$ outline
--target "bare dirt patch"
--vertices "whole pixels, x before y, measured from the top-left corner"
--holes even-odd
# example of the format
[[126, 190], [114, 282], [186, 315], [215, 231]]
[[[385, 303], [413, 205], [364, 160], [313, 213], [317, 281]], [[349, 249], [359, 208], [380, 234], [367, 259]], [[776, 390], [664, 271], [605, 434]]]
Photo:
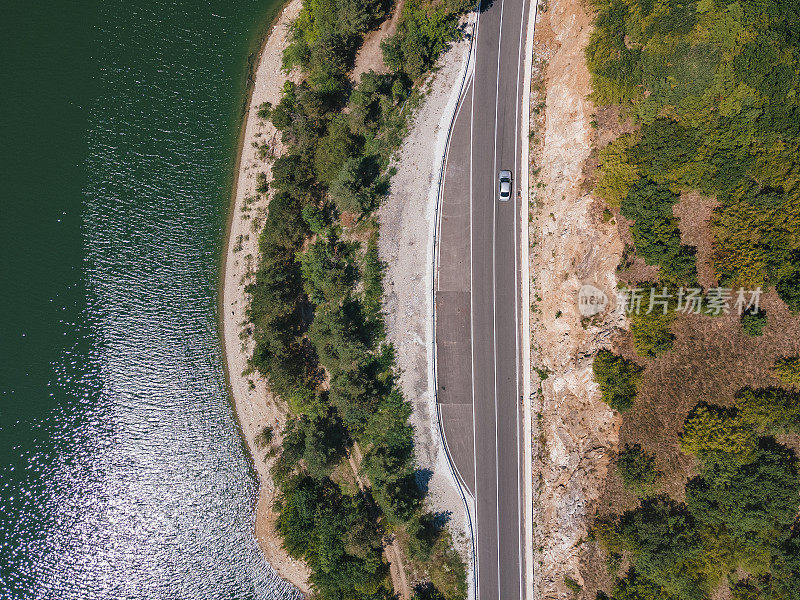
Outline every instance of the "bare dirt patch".
[[357, 83], [363, 73], [373, 70], [377, 73], [385, 73], [387, 69], [384, 63], [380, 43], [395, 34], [404, 4], [404, 0], [398, 0], [395, 4], [392, 15], [381, 23], [378, 29], [370, 32], [365, 36], [363, 43], [356, 57], [352, 74], [352, 80]]

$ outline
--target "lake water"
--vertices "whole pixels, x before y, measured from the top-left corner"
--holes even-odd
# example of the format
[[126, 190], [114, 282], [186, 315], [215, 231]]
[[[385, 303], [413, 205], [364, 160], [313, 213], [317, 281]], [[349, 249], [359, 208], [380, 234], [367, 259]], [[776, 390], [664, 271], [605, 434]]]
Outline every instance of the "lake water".
[[280, 0], [199, 1], [127, 0], [34, 3], [11, 0], [0, 22], [4, 59], [0, 73], [2, 113], [2, 219], [2, 300], [0, 380], [0, 599], [206, 599], [285, 598], [293, 595], [264, 562], [251, 535], [255, 486], [225, 390], [216, 322], [217, 279], [245, 89], [246, 66]]

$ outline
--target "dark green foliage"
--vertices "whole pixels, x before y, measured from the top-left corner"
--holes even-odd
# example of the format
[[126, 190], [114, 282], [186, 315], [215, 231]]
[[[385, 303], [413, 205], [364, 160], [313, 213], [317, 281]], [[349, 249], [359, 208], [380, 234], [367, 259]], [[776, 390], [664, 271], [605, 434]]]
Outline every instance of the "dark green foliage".
[[272, 108], [273, 108], [270, 102], [264, 102], [259, 105], [257, 112], [258, 118], [265, 121], [269, 121], [271, 118]]
[[703, 475], [692, 479], [686, 486], [686, 502], [693, 516], [700, 522], [721, 528], [739, 544], [746, 546], [777, 544], [788, 534], [797, 512], [800, 483], [795, 456], [789, 450], [765, 440], [749, 462], [732, 470], [715, 465], [705, 470]]
[[301, 267], [304, 281], [304, 289], [310, 301], [316, 304], [322, 304], [326, 302], [339, 303], [347, 296], [357, 276], [357, 271], [353, 263], [353, 256], [356, 250], [353, 244], [348, 244], [340, 240], [335, 231], [329, 230], [319, 235], [317, 239], [300, 258]]
[[425, 582], [427, 583], [417, 585], [414, 591], [413, 600], [446, 600], [446, 598], [431, 582]]
[[382, 288], [384, 264], [380, 259], [378, 251], [377, 237], [372, 237], [368, 242], [363, 264], [364, 298], [364, 311], [368, 326], [379, 336], [383, 336]]
[[792, 312], [796, 313], [800, 312], [800, 268], [778, 280], [776, 286], [776, 290], [781, 299], [785, 302]]
[[410, 539], [409, 548], [411, 558], [420, 562], [426, 562], [430, 559], [437, 541], [442, 537], [443, 527], [436, 515], [431, 513], [425, 513], [412, 519], [409, 524]]
[[260, 172], [257, 175], [256, 192], [263, 195], [268, 193], [269, 189], [269, 184], [266, 173]]
[[642, 369], [634, 362], [617, 355], [608, 350], [601, 349], [595, 357], [593, 364], [594, 376], [600, 387], [603, 401], [615, 410], [623, 412], [629, 409], [633, 404], [641, 378]]
[[618, 472], [626, 487], [638, 496], [646, 496], [656, 491], [659, 476], [654, 455], [643, 450], [638, 443], [632, 446], [626, 445], [624, 450], [619, 453], [616, 464]]
[[679, 196], [670, 191], [666, 186], [657, 184], [650, 180], [642, 178], [632, 186], [621, 206], [622, 214], [628, 219], [634, 221], [631, 231], [637, 254], [645, 259], [647, 264], [661, 266], [660, 279], [663, 284], [676, 286], [681, 285], [690, 286], [696, 279], [696, 271], [694, 249], [681, 244], [677, 218], [673, 217], [672, 207], [679, 200]]
[[315, 154], [315, 169], [318, 181], [329, 186], [337, 177], [342, 167], [348, 159], [356, 150], [356, 143], [351, 133], [347, 119], [344, 115], [338, 115], [328, 123], [327, 133], [319, 140]]
[[437, 6], [414, 0], [407, 0], [404, 6], [402, 16], [396, 34], [382, 43], [385, 64], [392, 70], [403, 73], [412, 81], [417, 79], [432, 68], [438, 57], [459, 34], [457, 26], [460, 15], [473, 6], [463, 1], [444, 3]]
[[378, 207], [379, 199], [388, 192], [388, 180], [380, 175], [380, 166], [377, 157], [352, 157], [345, 160], [330, 186], [330, 192], [340, 212], [369, 213]]
[[751, 311], [747, 311], [743, 312], [740, 318], [743, 330], [748, 336], [755, 337], [761, 336], [763, 329], [767, 324], [767, 314], [765, 310], [760, 309], [754, 313]]
[[699, 599], [708, 591], [701, 578], [696, 575], [692, 566], [700, 557], [703, 551], [702, 541], [694, 519], [686, 508], [665, 496], [660, 496], [644, 501], [640, 507], [623, 515], [618, 529], [627, 548], [632, 554], [636, 570], [644, 577], [665, 589], [668, 593], [684, 599]]
[[276, 506], [279, 515], [276, 526], [283, 539], [284, 548], [295, 558], [304, 559], [311, 569], [311, 582], [323, 598], [349, 598], [366, 600], [378, 596], [382, 597], [388, 590], [384, 588], [388, 567], [381, 555], [381, 538], [368, 514], [367, 506], [362, 496], [344, 496], [336, 485], [327, 479], [316, 481], [309, 477], [298, 476], [286, 482]]
[[272, 442], [274, 437], [274, 432], [272, 426], [265, 426], [257, 435], [255, 439], [256, 445], [260, 448], [265, 448], [269, 446]]

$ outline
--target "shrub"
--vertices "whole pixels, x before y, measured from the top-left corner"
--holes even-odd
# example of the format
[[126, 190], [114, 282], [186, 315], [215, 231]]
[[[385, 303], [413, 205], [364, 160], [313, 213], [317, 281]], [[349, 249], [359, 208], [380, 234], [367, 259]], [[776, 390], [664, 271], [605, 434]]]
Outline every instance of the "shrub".
[[756, 448], [756, 435], [752, 428], [739, 417], [738, 410], [734, 408], [730, 409], [704, 403], [700, 403], [690, 412], [684, 423], [684, 429], [680, 436], [680, 446], [684, 452], [695, 455], [704, 464], [740, 465], [751, 461]]
[[738, 418], [760, 434], [777, 434], [795, 430], [800, 427], [800, 394], [795, 391], [789, 391], [776, 387], [753, 389], [748, 387], [741, 390], [737, 393], [736, 404], [738, 411]]
[[594, 376], [600, 387], [602, 400], [615, 410], [623, 412], [629, 409], [633, 404], [641, 378], [642, 369], [634, 362], [617, 355], [608, 350], [602, 349], [596, 355], [593, 364]]
[[258, 106], [257, 114], [258, 118], [264, 121], [269, 121], [271, 118], [272, 108], [272, 104], [269, 102], [263, 102]]
[[272, 443], [274, 436], [273, 428], [270, 426], [266, 426], [255, 436], [255, 443], [257, 447], [262, 449], [267, 447]]
[[666, 314], [659, 310], [654, 310], [648, 314], [646, 310], [641, 310], [630, 315], [631, 327], [635, 351], [640, 356], [654, 358], [659, 356], [671, 349], [675, 336], [671, 333], [670, 328], [676, 317], [676, 313], [669, 309]]
[[637, 496], [644, 497], [650, 495], [657, 489], [659, 476], [654, 455], [643, 450], [638, 443], [632, 446], [626, 445], [624, 450], [619, 453], [616, 463], [617, 470], [625, 486]]
[[580, 597], [579, 596], [582, 591], [582, 587], [576, 580], [566, 575], [564, 577], [564, 584], [572, 594], [574, 598]]
[[761, 336], [764, 328], [767, 324], [767, 314], [765, 310], [760, 309], [754, 313], [751, 311], [746, 311], [742, 313], [740, 319], [743, 330], [748, 336], [753, 337]]
[[628, 149], [636, 142], [632, 135], [623, 135], [612, 142], [599, 152], [600, 173], [595, 190], [598, 196], [607, 202], [610, 206], [619, 207], [627, 196], [634, 183], [640, 179], [640, 175], [636, 166], [629, 161], [627, 154]]
[[257, 174], [256, 191], [257, 193], [263, 195], [267, 194], [269, 190], [269, 181], [267, 176], [265, 172], [260, 172]]
[[782, 384], [789, 386], [800, 386], [800, 357], [784, 357], [776, 361], [773, 367], [774, 376], [778, 378]]

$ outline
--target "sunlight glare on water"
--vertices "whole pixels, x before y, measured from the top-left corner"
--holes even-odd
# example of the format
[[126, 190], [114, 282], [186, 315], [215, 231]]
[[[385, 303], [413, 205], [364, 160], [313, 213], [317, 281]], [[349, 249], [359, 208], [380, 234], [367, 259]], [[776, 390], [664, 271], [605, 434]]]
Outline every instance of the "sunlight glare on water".
[[75, 281], [62, 291], [53, 286], [53, 306], [61, 309], [64, 344], [46, 374], [2, 393], [14, 402], [15, 420], [3, 419], [4, 463], [0, 465], [0, 599], [117, 600], [291, 598], [297, 594], [266, 565], [252, 535], [255, 486], [225, 391], [215, 314], [218, 268], [244, 89], [246, 58], [277, 4], [274, 0], [245, 0], [234, 5], [222, 1], [110, 1], [98, 6], [97, 23], [85, 26], [99, 94], [80, 109], [87, 124], [84, 160], [69, 163], [83, 179], [82, 197], [52, 197], [53, 204], [81, 215], [76, 237], [57, 242], [76, 246]]

